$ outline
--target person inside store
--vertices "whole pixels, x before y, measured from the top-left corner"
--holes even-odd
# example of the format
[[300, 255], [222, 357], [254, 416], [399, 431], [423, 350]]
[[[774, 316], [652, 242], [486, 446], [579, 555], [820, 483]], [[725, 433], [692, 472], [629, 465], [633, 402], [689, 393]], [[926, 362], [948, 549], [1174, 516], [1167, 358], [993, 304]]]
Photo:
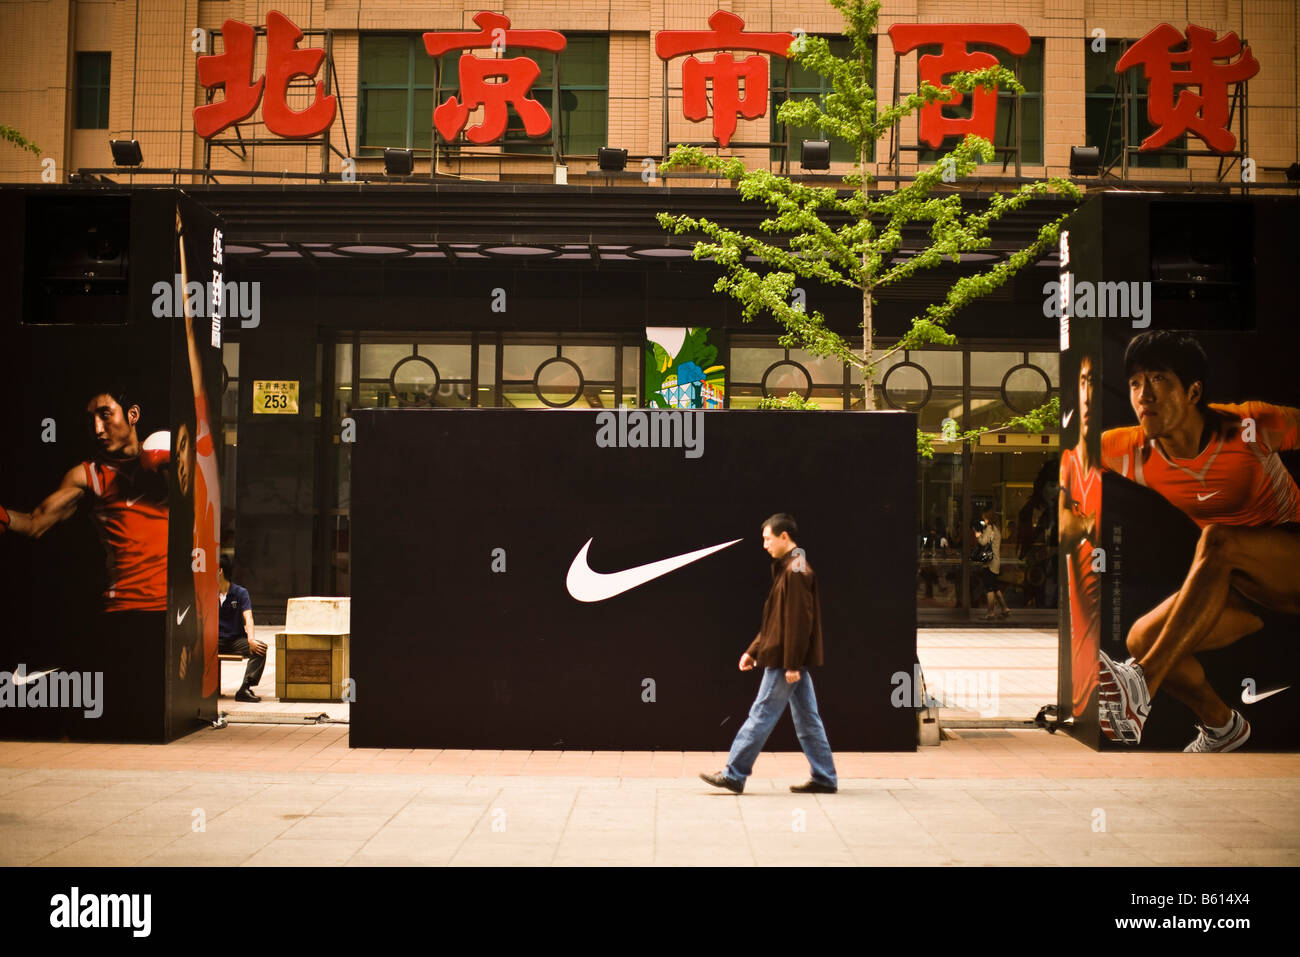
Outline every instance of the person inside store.
[[262, 700], [253, 691], [261, 679], [266, 663], [267, 645], [256, 638], [250, 595], [246, 589], [230, 580], [233, 564], [230, 555], [221, 555], [219, 560], [218, 579], [219, 607], [219, 650], [221, 654], [238, 654], [248, 659], [244, 677], [235, 696], [237, 702], [256, 702]]

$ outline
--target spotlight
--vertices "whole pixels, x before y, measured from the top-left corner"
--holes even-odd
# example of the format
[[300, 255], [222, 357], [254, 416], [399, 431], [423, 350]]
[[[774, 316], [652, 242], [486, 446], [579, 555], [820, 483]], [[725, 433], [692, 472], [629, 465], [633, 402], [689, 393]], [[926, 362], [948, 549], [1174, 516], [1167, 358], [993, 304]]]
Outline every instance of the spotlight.
[[830, 163], [830, 145], [828, 140], [803, 140], [801, 144], [801, 154], [800, 165], [802, 169], [817, 170], [828, 170]]
[[1287, 167], [1284, 172], [1287, 181], [1293, 183], [1300, 182], [1300, 162], [1296, 162]]
[[412, 149], [384, 148], [384, 165], [386, 174], [390, 176], [410, 176], [413, 172], [414, 159]]
[[624, 171], [626, 164], [628, 152], [626, 149], [603, 147], [598, 149], [598, 165], [600, 170], [608, 172]]
[[1069, 171], [1071, 176], [1098, 176], [1101, 164], [1100, 157], [1100, 147], [1071, 147]]
[[127, 140], [110, 139], [110, 148], [113, 160], [115, 166], [126, 167], [140, 166], [143, 162], [142, 153], [138, 140], [133, 139]]

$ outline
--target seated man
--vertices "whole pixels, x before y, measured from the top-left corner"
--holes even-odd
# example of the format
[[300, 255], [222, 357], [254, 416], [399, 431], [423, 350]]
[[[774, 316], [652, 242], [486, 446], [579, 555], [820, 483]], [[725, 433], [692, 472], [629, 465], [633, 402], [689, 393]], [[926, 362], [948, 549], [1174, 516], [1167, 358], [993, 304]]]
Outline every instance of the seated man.
[[249, 659], [243, 681], [234, 699], [241, 702], [256, 702], [262, 700], [252, 690], [260, 680], [266, 663], [267, 645], [256, 638], [249, 594], [246, 589], [229, 581], [233, 562], [227, 554], [219, 558], [218, 587], [220, 605], [219, 616], [219, 653], [224, 654], [238, 654]]

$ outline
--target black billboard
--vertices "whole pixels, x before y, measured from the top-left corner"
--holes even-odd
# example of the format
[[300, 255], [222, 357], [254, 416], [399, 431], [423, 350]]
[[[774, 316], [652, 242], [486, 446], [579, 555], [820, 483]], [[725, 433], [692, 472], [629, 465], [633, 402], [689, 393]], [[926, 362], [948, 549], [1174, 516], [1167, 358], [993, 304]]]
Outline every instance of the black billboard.
[[[454, 410], [358, 410], [353, 466], [352, 747], [726, 750], [744, 720], [762, 672], [739, 672], [738, 659], [757, 632], [772, 563], [761, 547], [762, 523], [776, 512], [791, 512], [820, 588], [826, 665], [813, 671], [820, 710], [833, 749], [914, 750], [916, 714], [893, 678], [912, 675], [915, 662], [915, 416], [906, 413]], [[770, 741], [776, 749], [798, 748], [788, 715]]]

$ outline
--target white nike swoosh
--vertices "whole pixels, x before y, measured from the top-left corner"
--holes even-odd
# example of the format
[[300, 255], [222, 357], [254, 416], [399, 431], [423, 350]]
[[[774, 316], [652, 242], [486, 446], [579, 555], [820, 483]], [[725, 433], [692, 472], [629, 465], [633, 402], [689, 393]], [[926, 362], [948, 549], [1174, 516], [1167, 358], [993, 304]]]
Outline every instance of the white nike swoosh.
[[1197, 493], [1197, 498], [1200, 503], [1218, 494], [1221, 490], [1216, 490], [1216, 491], [1202, 495], [1201, 493]]
[[183, 621], [184, 617], [186, 617], [191, 606], [187, 606], [185, 610], [177, 612], [177, 625], [180, 625]]
[[1284, 687], [1257, 694], [1252, 694], [1243, 688], [1241, 699], [1244, 704], [1254, 704], [1289, 688], [1289, 685]]
[[141, 495], [133, 499], [129, 498], [126, 499], [126, 507], [132, 507], [136, 503], [143, 499], [145, 496]]
[[589, 566], [587, 558], [589, 548], [594, 539], [590, 539], [580, 550], [569, 568], [566, 580], [567, 589], [572, 597], [583, 602], [596, 602], [610, 598], [657, 578], [737, 543], [738, 539], [614, 573], [604, 574], [593, 571]]
[[1063, 418], [1062, 423], [1062, 428], [1068, 428], [1071, 421], [1074, 413], [1073, 408], [1067, 412]]
[[29, 673], [22, 676], [13, 675], [13, 683], [16, 686], [22, 686], [37, 680], [47, 675], [54, 673], [58, 669], [50, 669], [34, 673]]

